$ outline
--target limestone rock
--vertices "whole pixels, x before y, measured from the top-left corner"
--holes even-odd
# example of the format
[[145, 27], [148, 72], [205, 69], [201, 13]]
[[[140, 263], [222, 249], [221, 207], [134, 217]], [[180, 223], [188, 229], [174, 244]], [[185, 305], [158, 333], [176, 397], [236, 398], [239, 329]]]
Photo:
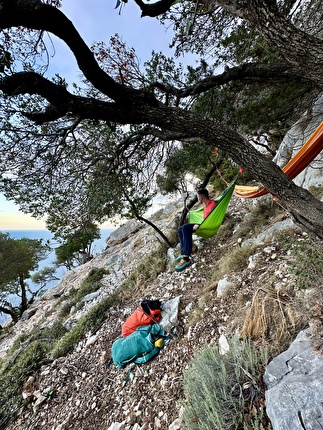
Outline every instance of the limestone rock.
[[322, 403], [323, 393], [323, 385], [322, 381], [323, 367], [323, 357], [322, 353], [314, 351], [312, 344], [311, 334], [309, 330], [303, 330], [297, 337], [287, 350], [272, 360], [267, 367], [264, 376], [264, 380], [268, 389], [265, 394], [266, 400], [266, 409], [274, 430], [288, 430], [295, 429], [317, 430], [323, 427], [323, 407]]

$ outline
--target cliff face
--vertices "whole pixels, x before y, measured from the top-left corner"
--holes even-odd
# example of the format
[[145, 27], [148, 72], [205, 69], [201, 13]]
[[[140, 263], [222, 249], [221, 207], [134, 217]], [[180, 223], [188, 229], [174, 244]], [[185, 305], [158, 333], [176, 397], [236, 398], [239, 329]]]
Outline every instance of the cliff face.
[[[304, 290], [297, 288], [297, 278], [290, 267], [296, 256], [289, 250], [291, 242], [310, 248], [323, 246], [294, 225], [287, 215], [279, 210], [279, 205], [268, 196], [257, 202], [232, 198], [224, 222], [217, 235], [207, 240], [196, 240], [192, 265], [181, 273], [174, 272], [174, 258], [178, 253], [178, 249], [170, 249], [164, 256], [166, 266], [158, 275], [147, 281], [156, 268], [152, 254], [161, 244], [152, 227], [132, 221], [127, 223], [111, 235], [106, 251], [89, 262], [70, 272], [25, 313], [24, 318], [4, 337], [0, 338], [0, 357], [5, 358], [8, 350], [21, 334], [30, 332], [34, 327], [47, 328], [62, 316], [62, 309], [68, 307], [70, 291], [80, 289], [82, 282], [94, 267], [107, 269], [100, 290], [83, 298], [83, 307], [70, 307], [63, 324], [70, 329], [97, 304], [118, 290], [132, 276], [131, 287], [124, 288], [117, 303], [110, 308], [99, 328], [88, 333], [69, 354], [45, 365], [27, 380], [22, 394], [26, 402], [16, 420], [7, 426], [8, 430], [33, 430], [102, 429], [107, 430], [182, 429], [180, 415], [184, 403], [183, 374], [195, 352], [208, 345], [218, 345], [231, 335], [250, 336], [254, 342], [271, 347], [272, 357], [287, 349], [295, 337], [305, 328], [311, 328], [311, 348], [315, 344], [317, 353], [321, 351], [320, 335], [322, 328], [322, 282], [309, 284]], [[128, 367], [122, 370], [109, 364], [112, 343], [121, 335], [121, 325], [144, 298], [165, 301], [179, 297], [178, 321], [184, 328], [184, 337], [170, 341], [152, 361], [140, 366]], [[181, 202], [177, 202], [154, 214], [150, 220], [169, 236], [175, 228], [175, 220], [181, 209]], [[262, 313], [258, 320], [255, 314], [255, 303], [261, 304]]]

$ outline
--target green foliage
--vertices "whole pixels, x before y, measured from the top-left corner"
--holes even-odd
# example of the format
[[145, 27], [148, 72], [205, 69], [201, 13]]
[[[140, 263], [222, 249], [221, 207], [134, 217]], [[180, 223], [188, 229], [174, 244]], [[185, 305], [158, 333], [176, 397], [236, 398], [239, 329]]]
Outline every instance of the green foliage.
[[179, 148], [177, 148], [171, 151], [165, 163], [165, 172], [161, 175], [157, 175], [157, 183], [161, 191], [164, 192], [171, 193], [177, 191], [185, 192], [187, 187], [186, 174], [191, 173], [200, 178], [204, 176], [211, 168], [214, 164], [216, 157], [212, 155], [212, 148], [208, 147], [202, 142], [191, 144], [186, 144]]
[[288, 260], [288, 264], [290, 271], [294, 276], [295, 288], [303, 290], [315, 287], [315, 288], [319, 289], [323, 287], [323, 247], [321, 242], [307, 241], [304, 239], [292, 240], [288, 237], [286, 237], [285, 248], [291, 254], [292, 258]]
[[31, 276], [31, 279], [34, 284], [39, 284], [42, 288], [45, 287], [48, 282], [54, 280], [60, 280], [55, 275], [57, 268], [54, 266], [50, 267], [48, 266], [46, 267], [45, 267], [41, 270], [35, 273]]
[[50, 355], [51, 359], [54, 359], [65, 355], [72, 350], [85, 335], [90, 332], [94, 332], [106, 318], [106, 314], [109, 309], [117, 304], [119, 300], [118, 294], [111, 294], [102, 300], [85, 315], [79, 319], [77, 323], [61, 338], [57, 341], [52, 350]]
[[36, 268], [39, 262], [46, 254], [50, 249], [48, 245], [42, 243], [41, 239], [38, 240], [26, 238], [16, 239], [11, 238], [9, 234], [0, 233], [0, 253], [1, 257], [0, 264], [0, 270], [1, 274], [0, 287], [5, 287], [12, 282], [14, 283], [18, 280], [19, 276], [24, 276], [24, 278], [30, 277], [30, 272]]
[[[0, 426], [8, 423], [14, 416], [21, 406], [22, 402], [21, 390], [28, 377], [36, 372], [45, 364], [67, 353], [90, 331], [95, 331], [106, 317], [106, 313], [109, 308], [116, 305], [119, 299], [117, 293], [109, 296], [103, 300], [80, 319], [76, 325], [69, 331], [65, 327], [61, 321], [57, 320], [51, 325], [44, 328], [41, 324], [34, 327], [32, 331], [24, 334], [16, 341], [11, 349], [7, 354], [7, 361], [1, 363], [0, 390]], [[93, 269], [83, 283], [79, 291], [74, 292], [74, 303], [88, 293], [97, 289], [101, 286], [100, 281], [106, 272], [104, 269]]]
[[[26, 238], [16, 239], [11, 238], [9, 234], [0, 233], [0, 272], [1, 276], [0, 283], [0, 304], [3, 312], [10, 315], [15, 323], [34, 299], [41, 292], [41, 288], [36, 291], [28, 293], [28, 285], [25, 280], [30, 278], [30, 272], [36, 269], [40, 260], [44, 258], [46, 254], [50, 249], [47, 243], [43, 244], [42, 239], [38, 240]], [[13, 304], [13, 298], [21, 301], [16, 305]]]
[[[62, 333], [61, 328], [57, 323], [51, 328], [47, 329], [45, 333], [36, 328], [33, 334], [29, 339], [25, 341], [26, 347], [20, 347], [16, 352], [12, 351], [11, 359], [6, 363], [2, 363], [2, 367], [0, 377], [0, 427], [4, 428], [16, 414], [21, 406], [23, 401], [21, 394], [22, 389], [29, 376], [33, 375], [37, 371], [45, 364], [49, 361], [48, 356], [50, 349], [52, 340]], [[42, 339], [40, 338], [46, 336]], [[36, 334], [37, 329], [38, 333]]]
[[[291, 122], [299, 116], [301, 107], [297, 100], [302, 100], [311, 90], [311, 86], [297, 81], [290, 81], [286, 83], [276, 83], [270, 86], [266, 85], [250, 85], [241, 90], [237, 101], [236, 114], [237, 121], [241, 124], [241, 128], [245, 133], [254, 134], [260, 129], [262, 133], [270, 133], [272, 141], [271, 145], [275, 150], [285, 134], [286, 129], [290, 126]], [[275, 125], [280, 124], [281, 131], [279, 135], [279, 130]], [[272, 127], [275, 131], [273, 135]]]
[[232, 82], [220, 88], [213, 89], [203, 94], [194, 105], [194, 109], [198, 112], [203, 113], [229, 126], [237, 128], [245, 134], [249, 134], [258, 138], [266, 136], [270, 147], [276, 150], [291, 123], [299, 117], [300, 113], [303, 108], [300, 102], [303, 98], [311, 92], [311, 85], [291, 80], [287, 82], [270, 82], [261, 83], [256, 81], [247, 83], [243, 82]]
[[138, 287], [143, 288], [150, 282], [154, 280], [159, 274], [165, 270], [167, 261], [166, 255], [167, 249], [165, 245], [160, 245], [157, 249], [151, 252], [144, 261], [139, 263], [136, 268], [131, 274], [127, 280], [122, 284], [121, 288], [128, 290]]
[[[236, 128], [245, 133], [259, 138], [266, 136], [270, 148], [275, 151], [291, 123], [295, 121], [303, 110], [302, 101], [312, 90], [311, 84], [289, 79], [285, 82], [279, 79], [261, 80], [255, 78], [247, 80], [233, 80], [228, 84], [210, 89], [199, 96], [193, 105], [193, 110], [215, 119], [223, 124]], [[218, 54], [213, 56], [216, 60], [215, 66], [225, 64], [234, 66], [252, 62], [259, 64], [266, 64], [275, 63], [280, 61], [277, 51], [273, 51], [254, 28], [244, 21], [230, 20], [223, 11], [217, 15], [217, 23], [216, 30], [213, 25], [211, 30], [210, 23], [199, 26], [195, 25], [194, 35], [189, 38], [189, 50], [192, 44], [201, 45], [202, 50], [212, 49]], [[210, 21], [206, 16], [198, 16], [197, 21]], [[195, 71], [195, 82], [202, 78]], [[204, 73], [209, 76], [213, 73], [209, 70]], [[194, 76], [192, 70], [190, 76]]]
[[255, 29], [250, 27], [246, 22], [241, 21], [237, 26], [222, 39], [222, 44], [224, 51], [223, 59], [225, 62], [232, 63], [233, 58], [236, 63], [242, 63], [249, 59], [261, 61], [266, 63], [273, 60], [278, 57], [277, 52], [270, 51], [270, 48], [256, 31]]
[[96, 284], [100, 284], [98, 285], [102, 286], [100, 281], [101, 281], [103, 277], [109, 273], [109, 271], [103, 268], [93, 268], [93, 270], [92, 268], [87, 276], [86, 281], [86, 283], [94, 285], [94, 286], [95, 289], [92, 291], [96, 291], [97, 288], [95, 286]]
[[[38, 131], [42, 136], [44, 147], [43, 151], [38, 151], [39, 141], [30, 141], [19, 150], [19, 159], [24, 167], [20, 170], [23, 178], [13, 177], [2, 179], [0, 187], [7, 197], [12, 199], [27, 212], [38, 217], [46, 215], [48, 228], [62, 242], [58, 258], [59, 262], [67, 262], [70, 268], [75, 264], [84, 264], [84, 257], [90, 257], [91, 253], [90, 247], [91, 242], [85, 240], [87, 235], [94, 233], [91, 224], [100, 224], [108, 219], [129, 217], [133, 218], [140, 214], [145, 213], [154, 194], [155, 186], [154, 182], [156, 166], [163, 161], [163, 148], [159, 149], [154, 139], [143, 137], [139, 131], [138, 136], [133, 137], [133, 130], [129, 131], [130, 136], [126, 146], [128, 154], [123, 154], [122, 143], [126, 138], [124, 129], [116, 130], [111, 124], [107, 125], [106, 121], [98, 122], [82, 121], [77, 130], [77, 135], [82, 142], [88, 142], [85, 146], [70, 136], [65, 144], [56, 151], [49, 150], [55, 127], [55, 124], [48, 124]], [[53, 169], [44, 169], [48, 165], [55, 166], [55, 176], [51, 175]], [[38, 159], [37, 166], [31, 160]], [[36, 111], [39, 107], [35, 101], [37, 106], [33, 106]], [[7, 162], [1, 160], [1, 166]], [[9, 154], [4, 147], [4, 153]], [[32, 111], [32, 102], [29, 107]], [[38, 127], [33, 127], [35, 132]]]
[[172, 85], [175, 87], [181, 87], [183, 80], [183, 66], [180, 64], [176, 64], [174, 58], [168, 58], [162, 53], [153, 51], [151, 59], [144, 64], [145, 68], [145, 78], [149, 83], [148, 90], [154, 92], [154, 95], [165, 99], [166, 104], [176, 104], [176, 96], [171, 94], [167, 94], [167, 95], [151, 84], [154, 84], [155, 82], [159, 82], [167, 86]]
[[[222, 430], [249, 429], [260, 430], [269, 429], [261, 421], [264, 417], [264, 388], [262, 380], [263, 371], [268, 361], [268, 350], [263, 348], [258, 351], [249, 340], [239, 341], [238, 337], [233, 337], [228, 340], [230, 348], [226, 354], [221, 355], [215, 346], [209, 346], [202, 349], [195, 355], [184, 374], [184, 394], [185, 398], [183, 418], [184, 428], [188, 430], [206, 430], [213, 429]], [[250, 418], [250, 422], [245, 422], [245, 413], [249, 410], [258, 411]]]
[[58, 221], [58, 219], [52, 215], [48, 218], [47, 225], [50, 230], [55, 233], [54, 235], [62, 244], [55, 249], [56, 257], [56, 264], [65, 264], [70, 270], [73, 266], [75, 261], [79, 264], [81, 264], [92, 258], [91, 253], [91, 246], [95, 240], [100, 238], [100, 228], [92, 222], [88, 221], [82, 225], [80, 225], [75, 229], [71, 228], [71, 226], [62, 224], [62, 220]]
[[96, 291], [102, 287], [102, 285], [101, 280], [103, 276], [109, 273], [108, 271], [102, 268], [93, 268], [90, 272], [86, 278], [82, 283], [80, 288], [76, 292], [73, 299], [70, 303], [71, 306], [77, 304], [81, 301], [83, 297]]
[[96, 291], [102, 287], [101, 279], [105, 275], [109, 273], [109, 271], [103, 268], [93, 268], [82, 282], [79, 289], [71, 288], [68, 293], [63, 299], [63, 304], [60, 309], [59, 314], [61, 318], [69, 314], [72, 307], [74, 306], [79, 310], [83, 305], [82, 301], [83, 297]]
[[[227, 186], [226, 182], [229, 183], [233, 180], [238, 173], [239, 169], [239, 166], [234, 165], [229, 159], [225, 159], [221, 164], [221, 175], [222, 176], [216, 175], [213, 181], [212, 182], [213, 189], [220, 193], [220, 192], [224, 190]], [[239, 179], [239, 183], [240, 185], [244, 183], [245, 179], [242, 179], [242, 175]], [[243, 178], [246, 178], [247, 174], [243, 172]]]
[[[10, 352], [9, 356], [15, 356], [19, 351], [19, 355], [23, 355], [25, 350], [23, 346], [35, 341], [39, 342], [43, 342], [49, 345], [53, 344], [67, 332], [67, 329], [63, 325], [61, 321], [57, 320], [54, 323], [47, 327], [43, 327], [40, 325], [35, 326], [30, 332], [26, 332], [21, 335], [14, 343]], [[50, 345], [48, 349], [50, 351]], [[10, 357], [8, 361], [10, 362]]]

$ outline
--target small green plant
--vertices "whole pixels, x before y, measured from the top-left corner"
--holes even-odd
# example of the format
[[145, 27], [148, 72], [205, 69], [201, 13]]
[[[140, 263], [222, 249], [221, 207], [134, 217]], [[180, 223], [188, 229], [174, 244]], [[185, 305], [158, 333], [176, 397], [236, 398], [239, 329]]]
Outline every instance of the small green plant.
[[150, 253], [144, 261], [138, 264], [136, 268], [129, 277], [122, 285], [121, 288], [125, 290], [129, 290], [133, 291], [133, 288], [140, 286], [140, 288], [147, 286], [147, 284], [155, 279], [159, 274], [165, 270], [167, 261], [166, 256], [166, 246], [162, 244], [155, 250]]
[[[228, 183], [232, 181], [234, 179], [238, 172], [239, 168], [235, 166], [233, 166], [232, 162], [228, 159], [226, 159], [222, 162], [221, 167], [221, 176], [215, 174], [215, 178], [212, 182], [213, 189], [220, 193], [222, 191], [226, 188], [227, 184]], [[242, 179], [242, 177], [239, 178], [239, 183], [241, 184], [245, 182], [246, 181]], [[244, 173], [244, 177], [248, 176], [247, 173]]]
[[85, 279], [82, 283], [80, 288], [77, 292], [75, 298], [75, 303], [79, 302], [83, 297], [96, 291], [100, 288], [102, 287], [102, 285], [101, 281], [104, 275], [110, 273], [106, 270], [102, 268], [93, 268], [89, 273]]
[[288, 262], [289, 270], [294, 276], [295, 288], [301, 290], [312, 288], [319, 288], [323, 286], [323, 248], [321, 242], [310, 241], [306, 241], [303, 239], [297, 240], [293, 239], [285, 243], [286, 249], [291, 253], [292, 257]]
[[106, 312], [112, 307], [119, 303], [118, 294], [111, 294], [102, 300], [86, 314], [78, 320], [74, 327], [69, 330], [65, 335], [58, 339], [53, 348], [51, 354], [51, 360], [65, 355], [72, 350], [83, 337], [89, 332], [94, 332], [106, 318]]
[[[42, 323], [36, 326], [29, 332], [24, 333], [14, 342], [12, 347], [10, 351], [6, 356], [13, 357], [24, 353], [24, 346], [29, 344], [34, 341], [44, 342], [50, 345], [65, 334], [67, 330], [59, 320], [56, 320], [54, 323], [47, 327], [42, 327]], [[12, 361], [12, 358], [9, 358], [8, 362]]]
[[209, 346], [200, 350], [193, 359], [184, 374], [184, 390], [185, 400], [183, 418], [184, 428], [188, 430], [206, 430], [213, 429], [222, 430], [241, 429], [266, 430], [270, 429], [264, 409], [264, 387], [262, 379], [263, 372], [268, 360], [268, 352], [266, 348], [256, 349], [249, 340], [240, 341], [236, 336], [228, 339], [230, 350], [222, 356], [216, 346]]
[[64, 301], [59, 311], [58, 317], [62, 318], [66, 317], [69, 313], [72, 307], [76, 305], [76, 309], [80, 309], [85, 305], [81, 301], [85, 296], [99, 290], [102, 286], [101, 279], [102, 281], [103, 276], [109, 273], [106, 269], [100, 268], [93, 268], [89, 273], [82, 283], [79, 289], [71, 288], [68, 294], [64, 297]]
[[249, 257], [254, 254], [256, 247], [254, 246], [247, 246], [242, 248], [238, 247], [231, 252], [227, 253], [221, 258], [219, 262], [218, 269], [213, 273], [210, 284], [207, 289], [212, 289], [213, 287], [224, 275], [232, 273], [236, 271], [241, 271], [247, 266]]

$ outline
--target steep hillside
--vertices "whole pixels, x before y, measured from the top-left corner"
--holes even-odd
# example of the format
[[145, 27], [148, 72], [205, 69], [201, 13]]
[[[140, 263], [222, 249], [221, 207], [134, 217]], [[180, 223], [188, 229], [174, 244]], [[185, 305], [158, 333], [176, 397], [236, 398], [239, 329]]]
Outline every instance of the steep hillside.
[[[126, 230], [97, 258], [69, 274], [61, 283], [32, 308], [26, 318], [1, 339], [0, 353], [6, 366], [11, 365], [23, 351], [22, 337], [15, 356], [9, 354], [13, 341], [25, 332], [24, 340], [33, 341], [25, 335], [34, 327], [45, 329], [63, 316], [62, 308], [68, 308], [64, 324], [71, 327], [106, 297], [117, 293], [117, 297], [96, 329], [87, 333], [67, 355], [45, 364], [30, 377], [23, 390], [25, 402], [14, 422], [6, 425], [7, 430], [128, 429], [181, 429], [180, 416], [184, 402], [183, 375], [195, 352], [208, 345], [218, 345], [220, 337], [238, 334], [242, 337], [250, 337], [258, 348], [269, 346], [271, 357], [286, 349], [300, 330], [310, 325], [320, 331], [322, 301], [319, 290], [322, 286], [322, 266], [314, 274], [304, 259], [309, 249], [323, 249], [321, 245], [294, 226], [285, 213], [268, 197], [260, 204], [233, 197], [225, 220], [217, 235], [211, 239], [197, 242], [192, 265], [182, 273], [175, 273], [173, 260], [176, 250], [158, 251], [159, 261], [155, 255], [161, 244], [151, 227], [142, 226]], [[140, 366], [129, 366], [122, 370], [109, 363], [112, 343], [121, 335], [121, 325], [145, 297], [165, 301], [180, 296], [178, 320], [184, 327], [184, 336], [170, 341], [152, 361]], [[106, 268], [109, 272], [103, 278], [102, 287], [80, 307], [68, 307], [69, 290], [81, 288], [81, 283], [92, 268]], [[174, 221], [181, 207], [175, 205], [154, 215], [151, 220], [168, 235], [174, 234]], [[301, 276], [294, 267], [303, 268]]]

